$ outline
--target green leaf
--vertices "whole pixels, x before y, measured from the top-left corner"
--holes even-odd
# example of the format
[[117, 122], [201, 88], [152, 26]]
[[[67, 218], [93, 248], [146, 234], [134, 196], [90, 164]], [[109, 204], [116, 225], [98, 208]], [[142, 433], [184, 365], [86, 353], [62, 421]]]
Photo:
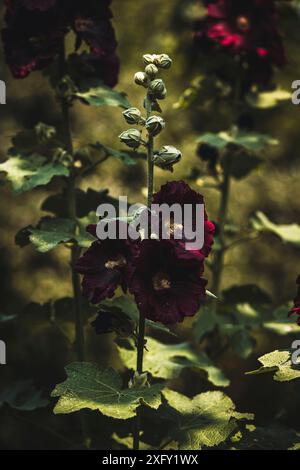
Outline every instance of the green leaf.
[[76, 223], [69, 219], [44, 217], [39, 224], [37, 228], [28, 227], [16, 236], [16, 242], [21, 246], [25, 246], [30, 242], [35, 246], [38, 251], [45, 253], [55, 248], [62, 243], [72, 242], [77, 242], [80, 247], [89, 247], [94, 240], [94, 237], [88, 233], [82, 230], [78, 233], [75, 232]]
[[14, 192], [18, 194], [28, 191], [36, 187], [48, 184], [54, 176], [63, 176], [67, 177], [69, 174], [69, 169], [60, 163], [56, 162], [47, 162], [46, 158], [40, 155], [34, 154], [26, 157], [20, 154], [16, 155], [12, 155], [6, 162], [0, 164], [0, 172], [3, 172], [7, 173], [7, 179], [11, 182]]
[[263, 161], [261, 158], [254, 155], [246, 151], [241, 151], [236, 147], [222, 157], [221, 161], [221, 165], [224, 170], [225, 167], [232, 177], [238, 180], [244, 178], [250, 174], [254, 170], [259, 167]]
[[258, 359], [262, 365], [259, 369], [245, 373], [248, 375], [253, 375], [274, 372], [274, 376], [273, 377], [275, 381], [280, 381], [280, 382], [293, 380], [299, 378], [300, 378], [300, 361], [298, 357], [298, 365], [293, 365], [291, 361], [291, 350], [276, 350], [272, 352], [267, 354], [266, 354]]
[[196, 140], [199, 142], [206, 143], [219, 149], [222, 150], [226, 148], [228, 144], [234, 144], [241, 147], [245, 148], [247, 150], [255, 152], [263, 150], [267, 145], [278, 145], [279, 141], [267, 135], [256, 133], [250, 133], [240, 132], [235, 134], [223, 131], [216, 134], [210, 133], [205, 134], [201, 136]]
[[190, 450], [200, 449], [204, 447], [214, 447], [227, 439], [237, 427], [237, 421], [243, 419], [249, 420], [253, 419], [253, 415], [237, 413], [235, 410], [235, 406], [230, 398], [220, 391], [213, 391], [200, 394], [191, 399], [177, 392], [165, 388], [163, 395], [167, 402], [167, 407], [162, 415], [166, 419], [172, 422], [169, 433], [171, 438], [177, 441], [180, 449], [186, 450]]
[[290, 309], [288, 305], [282, 305], [276, 309], [273, 313], [274, 320], [268, 321], [263, 323], [263, 327], [272, 332], [279, 335], [285, 335], [292, 334], [297, 335], [299, 332], [299, 326], [297, 325], [292, 317], [288, 317], [287, 313]]
[[[229, 381], [224, 375], [221, 370], [214, 366], [208, 357], [203, 353], [195, 353], [188, 343], [172, 344], [164, 344], [150, 337], [147, 337], [146, 350], [144, 354], [144, 370], [151, 373], [154, 377], [166, 379], [172, 379], [178, 376], [184, 368], [195, 368], [205, 376], [205, 378], [216, 386], [225, 387], [229, 385]], [[119, 353], [124, 364], [131, 369], [135, 369], [136, 357], [136, 348], [126, 349], [119, 347]]]
[[99, 142], [94, 143], [96, 144], [91, 144], [91, 147], [95, 150], [103, 152], [108, 156], [110, 156], [121, 159], [126, 165], [134, 165], [138, 162], [131, 156], [135, 154], [131, 152], [131, 153], [119, 150], [113, 149], [104, 145]]
[[254, 229], [260, 232], [270, 232], [275, 234], [285, 243], [291, 244], [297, 247], [300, 247], [300, 225], [295, 224], [285, 225], [277, 225], [271, 222], [265, 214], [259, 211], [255, 213], [255, 215], [252, 220], [252, 225]]
[[257, 92], [251, 92], [246, 95], [246, 100], [249, 105], [255, 108], [266, 109], [274, 107], [291, 100], [291, 92], [278, 88], [272, 91], [262, 92], [261, 93]]
[[265, 428], [263, 427], [256, 427], [251, 425], [245, 427], [250, 428], [243, 432], [241, 437], [238, 442], [234, 442], [234, 446], [231, 445], [228, 450], [284, 450], [288, 449], [291, 450], [296, 450], [298, 444], [295, 444], [299, 438], [299, 434], [292, 429], [277, 425], [272, 425]]
[[110, 417], [118, 419], [128, 419], [134, 417], [136, 413], [136, 409], [142, 404], [146, 405], [157, 410], [161, 403], [161, 385], [153, 385], [149, 387], [139, 388], [135, 387], [122, 389], [122, 377], [112, 369], [104, 370], [99, 369], [96, 364], [88, 363], [77, 363], [70, 364], [66, 367], [67, 379], [62, 383], [57, 385], [50, 396], [59, 397], [59, 400], [54, 409], [54, 413], [61, 414], [72, 413], [86, 408], [99, 411], [103, 414]]
[[[101, 303], [103, 306], [107, 306], [110, 308], [114, 307], [118, 308], [124, 312], [131, 320], [137, 323], [139, 319], [139, 311], [135, 302], [130, 297], [126, 296], [119, 296], [112, 300], [108, 300]], [[152, 329], [164, 332], [174, 336], [177, 335], [169, 329], [169, 328], [162, 324], [155, 322], [146, 319], [146, 326]]]
[[81, 99], [86, 103], [92, 106], [102, 106], [104, 105], [120, 107], [126, 109], [131, 106], [129, 102], [126, 97], [126, 94], [118, 92], [104, 85], [101, 81], [97, 80], [89, 80], [81, 84], [81, 91], [76, 92], [75, 96]]
[[0, 323], [5, 323], [13, 320], [17, 318], [19, 316], [17, 315], [8, 315], [1, 313], [0, 314]]
[[218, 316], [214, 312], [212, 308], [207, 307], [203, 306], [197, 314], [195, 321], [193, 324], [193, 334], [196, 340], [196, 341], [200, 342], [204, 338], [206, 334], [212, 332], [216, 327], [218, 323]]
[[247, 329], [243, 328], [236, 332], [231, 338], [231, 344], [235, 352], [241, 357], [245, 359], [249, 357], [252, 353], [255, 345], [255, 340], [251, 337], [250, 333]]
[[49, 400], [42, 397], [42, 392], [36, 389], [32, 381], [30, 380], [16, 382], [0, 391], [0, 407], [5, 404], [6, 404], [15, 409], [22, 411], [32, 411], [36, 409], [45, 407], [49, 404]]

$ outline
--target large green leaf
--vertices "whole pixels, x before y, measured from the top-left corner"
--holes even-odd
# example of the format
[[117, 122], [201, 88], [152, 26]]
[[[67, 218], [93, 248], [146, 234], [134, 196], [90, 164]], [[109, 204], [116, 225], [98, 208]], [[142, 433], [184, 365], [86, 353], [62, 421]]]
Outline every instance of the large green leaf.
[[247, 133], [243, 132], [237, 133], [231, 133], [223, 131], [216, 134], [210, 133], [205, 134], [201, 136], [196, 140], [199, 142], [206, 143], [219, 149], [222, 150], [229, 144], [234, 144], [244, 148], [247, 150], [255, 152], [260, 151], [268, 145], [278, 145], [278, 141], [270, 136], [257, 133]]
[[36, 388], [31, 380], [27, 380], [14, 383], [1, 390], [0, 395], [0, 407], [5, 404], [9, 405], [9, 406], [18, 410], [25, 411], [32, 411], [36, 409], [45, 407], [49, 404], [49, 400], [43, 397], [41, 391], [36, 389]]
[[29, 226], [17, 234], [16, 239], [16, 243], [21, 246], [25, 246], [30, 242], [36, 247], [38, 251], [45, 253], [57, 247], [59, 244], [73, 241], [77, 242], [80, 247], [89, 247], [94, 240], [94, 237], [82, 229], [77, 232], [75, 231], [76, 223], [70, 219], [46, 217], [41, 220], [37, 228]]
[[274, 372], [274, 376], [273, 377], [275, 381], [280, 381], [280, 382], [293, 380], [299, 378], [300, 378], [300, 359], [298, 358], [298, 365], [293, 365], [291, 361], [291, 350], [276, 350], [272, 352], [267, 354], [266, 354], [258, 359], [262, 366], [258, 369], [247, 373], [247, 375], [253, 375]]
[[167, 407], [162, 411], [162, 416], [172, 422], [169, 432], [171, 438], [178, 442], [180, 449], [189, 450], [197, 450], [206, 447], [212, 447], [218, 445], [226, 440], [237, 427], [237, 421], [243, 419], [252, 420], [254, 415], [246, 414], [242, 414], [235, 411], [235, 406], [231, 399], [222, 392], [218, 391], [213, 391], [200, 394], [191, 399], [177, 392], [168, 389], [164, 389], [163, 394], [167, 402]]
[[225, 450], [288, 450], [297, 450], [300, 434], [292, 429], [277, 425], [273, 425], [266, 427], [257, 427], [251, 424], [246, 426], [247, 430], [233, 437], [232, 440], [233, 444], [225, 447]]
[[285, 225], [277, 225], [269, 220], [267, 216], [259, 211], [255, 213], [255, 217], [252, 220], [252, 225], [255, 230], [260, 231], [270, 232], [276, 234], [284, 243], [288, 243], [297, 246], [295, 247], [300, 247], [300, 225], [295, 224]]
[[20, 154], [15, 155], [11, 155], [9, 159], [0, 165], [0, 172], [4, 172], [7, 173], [7, 179], [11, 182], [14, 192], [18, 194], [28, 191], [36, 187], [48, 184], [55, 176], [69, 176], [69, 168], [58, 162], [48, 162], [46, 158], [40, 155], [34, 154], [30, 156], [23, 156]]
[[81, 99], [88, 104], [94, 106], [104, 106], [102, 105], [115, 106], [120, 107], [126, 109], [130, 107], [130, 104], [126, 97], [125, 93], [121, 93], [114, 90], [104, 85], [101, 81], [97, 80], [90, 80], [81, 84], [81, 91], [76, 92], [75, 96]]
[[103, 414], [110, 417], [118, 419], [128, 419], [134, 417], [137, 409], [142, 403], [152, 408], [157, 409], [161, 403], [161, 385], [153, 385], [149, 387], [137, 388], [138, 387], [126, 388], [122, 388], [122, 378], [114, 369], [100, 370], [96, 364], [88, 363], [77, 363], [70, 364], [66, 367], [67, 379], [62, 383], [57, 385], [52, 393], [52, 397], [59, 397], [59, 400], [55, 407], [54, 412], [57, 414], [63, 414], [75, 412], [86, 408], [99, 411]]
[[[208, 357], [203, 353], [195, 353], [188, 343], [172, 344], [164, 344], [150, 337], [147, 337], [146, 350], [144, 354], [144, 370], [151, 373], [155, 377], [166, 379], [172, 379], [178, 376], [184, 368], [194, 368], [200, 371], [212, 383], [217, 386], [224, 387], [229, 385], [229, 381], [224, 375], [221, 370], [214, 366]], [[119, 347], [119, 353], [124, 364], [129, 368], [134, 369], [136, 361], [136, 348], [128, 349]]]

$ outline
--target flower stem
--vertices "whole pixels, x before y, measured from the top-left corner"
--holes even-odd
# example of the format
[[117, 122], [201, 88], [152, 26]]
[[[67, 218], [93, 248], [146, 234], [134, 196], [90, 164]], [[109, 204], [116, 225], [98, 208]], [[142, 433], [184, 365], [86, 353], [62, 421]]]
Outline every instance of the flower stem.
[[[154, 141], [153, 136], [149, 135], [147, 145], [147, 205], [150, 209], [152, 202], [153, 197], [154, 181], [154, 165], [153, 161], [154, 145]], [[138, 337], [137, 344], [137, 359], [136, 370], [138, 374], [143, 374], [143, 361], [145, 342], [145, 317], [141, 312], [139, 315]], [[140, 422], [141, 418], [140, 414], [140, 410], [138, 408], [137, 413], [135, 420], [133, 440], [133, 446], [134, 450], [139, 450], [140, 438]], [[147, 105], [146, 109], [147, 115], [147, 119], [150, 115], [152, 110], [151, 101], [146, 99]]]
[[[81, 249], [75, 242], [71, 249], [71, 255], [70, 260], [73, 295], [73, 304], [75, 324], [75, 343], [76, 353], [78, 361], [85, 361], [85, 349], [84, 326], [82, 307], [82, 300], [79, 274], [75, 271], [75, 266], [80, 255]], [[73, 158], [73, 143], [70, 118], [70, 109], [69, 104], [65, 98], [61, 96], [61, 106], [63, 121], [63, 126], [64, 138], [66, 149], [70, 156]], [[76, 179], [73, 167], [71, 167], [70, 176], [68, 177], [66, 190], [68, 217], [77, 223], [76, 196]], [[65, 71], [66, 64], [65, 55], [65, 45], [63, 40], [61, 47], [59, 62], [60, 73], [60, 77], [63, 78]], [[83, 439], [84, 444], [88, 447], [89, 446], [88, 429], [85, 417], [81, 412], [80, 417]]]
[[225, 232], [225, 228], [228, 209], [228, 205], [230, 193], [230, 183], [231, 181], [229, 169], [229, 161], [227, 158], [223, 174], [223, 181], [221, 185], [221, 197], [218, 220], [219, 222], [219, 240], [220, 244], [219, 249], [216, 253], [213, 268], [213, 292], [218, 298], [220, 294], [221, 283], [224, 266], [224, 258], [226, 249]]

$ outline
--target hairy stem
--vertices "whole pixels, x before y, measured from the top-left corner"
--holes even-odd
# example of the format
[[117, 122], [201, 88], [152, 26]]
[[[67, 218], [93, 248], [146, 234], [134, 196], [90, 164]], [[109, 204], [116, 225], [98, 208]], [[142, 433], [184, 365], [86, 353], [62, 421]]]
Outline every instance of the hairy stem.
[[[150, 209], [152, 202], [153, 197], [154, 179], [154, 165], [153, 161], [154, 145], [154, 141], [153, 136], [149, 135], [147, 145], [147, 205]], [[139, 318], [138, 334], [137, 349], [137, 359], [136, 370], [138, 374], [143, 374], [143, 361], [145, 341], [145, 319], [144, 315], [140, 313]], [[133, 441], [133, 446], [134, 450], [139, 450], [140, 436], [140, 411], [138, 408], [135, 423]], [[148, 100], [146, 109], [147, 113], [147, 119], [150, 115], [152, 109], [150, 100]]]

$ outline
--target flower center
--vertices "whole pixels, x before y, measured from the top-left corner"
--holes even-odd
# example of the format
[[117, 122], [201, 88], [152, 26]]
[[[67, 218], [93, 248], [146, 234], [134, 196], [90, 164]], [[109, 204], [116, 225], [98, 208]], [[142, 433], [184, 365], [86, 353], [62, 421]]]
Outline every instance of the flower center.
[[105, 264], [105, 267], [108, 269], [122, 268], [122, 267], [126, 266], [127, 262], [125, 257], [122, 255], [117, 255], [117, 257], [116, 258], [112, 260], [108, 260]]
[[174, 217], [171, 216], [169, 221], [166, 222], [165, 225], [166, 230], [169, 235], [174, 236], [175, 234], [182, 235], [183, 227], [183, 225], [178, 223], [175, 223]]
[[242, 16], [238, 16], [236, 22], [238, 29], [244, 32], [249, 30], [250, 26], [250, 22], [248, 18], [246, 16], [240, 15]]
[[171, 281], [169, 275], [163, 272], [158, 272], [153, 276], [152, 281], [154, 290], [159, 291], [166, 290], [171, 288]]

